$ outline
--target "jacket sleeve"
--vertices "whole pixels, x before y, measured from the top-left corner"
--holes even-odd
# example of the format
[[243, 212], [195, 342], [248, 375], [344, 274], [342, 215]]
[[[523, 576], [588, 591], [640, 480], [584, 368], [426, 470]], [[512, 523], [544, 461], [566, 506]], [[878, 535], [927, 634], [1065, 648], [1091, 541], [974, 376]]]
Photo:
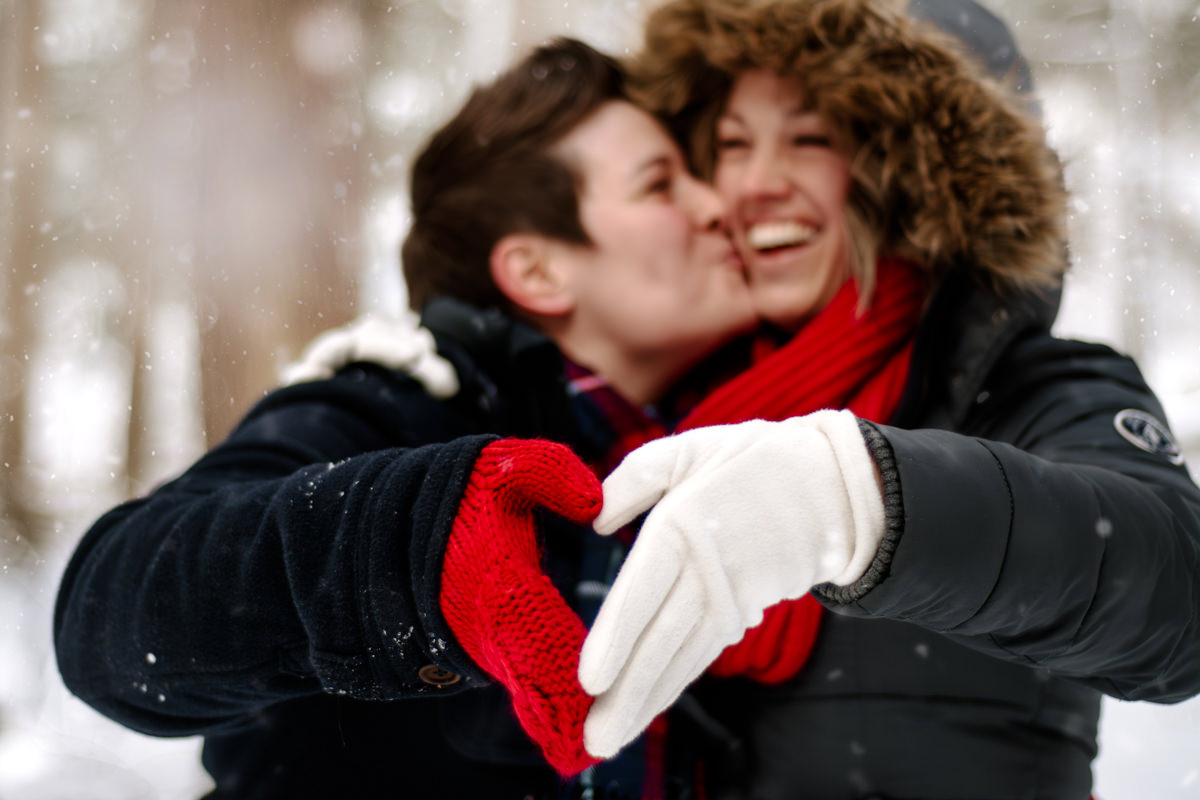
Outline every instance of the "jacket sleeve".
[[[333, 379], [287, 388], [264, 399], [227, 439], [175, 480], [106, 514], [84, 535], [63, 576], [53, 623], [59, 668], [68, 688], [102, 713], [136, 730], [161, 735], [190, 735], [230, 727], [265, 705], [296, 696], [323, 692], [387, 701], [440, 691], [418, 679], [418, 669], [431, 663], [467, 678], [456, 689], [487, 681], [452, 638], [437, 606], [441, 557], [465, 482], [489, 436], [450, 437], [455, 426], [448, 412], [404, 381], [377, 370], [352, 368]], [[412, 430], [446, 441], [424, 446]]]
[[826, 585], [816, 594], [837, 612], [907, 621], [941, 633], [996, 657], [1045, 668], [1121, 699], [1177, 702], [1200, 692], [1200, 493], [1184, 467], [1163, 453], [1140, 448], [1119, 434], [1114, 419], [1128, 408], [1163, 419], [1162, 409], [1131, 362], [1099, 347], [1064, 356], [1062, 343], [1023, 353], [1019, 380], [1007, 377], [1005, 391], [981, 397], [980, 423], [981, 435], [877, 426], [893, 458], [899, 492], [887, 504], [896, 529], [876, 560], [890, 560], [877, 583], [842, 590]]

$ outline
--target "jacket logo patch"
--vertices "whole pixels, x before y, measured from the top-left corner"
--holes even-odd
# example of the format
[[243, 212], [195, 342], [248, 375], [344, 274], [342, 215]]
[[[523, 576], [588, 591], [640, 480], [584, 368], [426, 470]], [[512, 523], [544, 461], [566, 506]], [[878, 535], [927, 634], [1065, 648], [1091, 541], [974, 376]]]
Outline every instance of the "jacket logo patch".
[[1114, 427], [1121, 436], [1135, 446], [1146, 452], [1165, 457], [1171, 464], [1180, 465], [1184, 462], [1183, 455], [1172, 434], [1165, 425], [1146, 412], [1133, 409], [1126, 409], [1117, 413], [1114, 419]]

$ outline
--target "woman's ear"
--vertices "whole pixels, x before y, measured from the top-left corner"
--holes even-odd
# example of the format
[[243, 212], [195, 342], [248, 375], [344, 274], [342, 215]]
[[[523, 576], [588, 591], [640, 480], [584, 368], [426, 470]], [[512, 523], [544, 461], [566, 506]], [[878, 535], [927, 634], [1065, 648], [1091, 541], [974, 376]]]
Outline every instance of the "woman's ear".
[[492, 277], [499, 290], [519, 309], [541, 316], [564, 316], [574, 308], [575, 302], [566, 273], [566, 266], [558, 256], [562, 255], [561, 248], [542, 235], [522, 233], [505, 236], [492, 248], [489, 265]]

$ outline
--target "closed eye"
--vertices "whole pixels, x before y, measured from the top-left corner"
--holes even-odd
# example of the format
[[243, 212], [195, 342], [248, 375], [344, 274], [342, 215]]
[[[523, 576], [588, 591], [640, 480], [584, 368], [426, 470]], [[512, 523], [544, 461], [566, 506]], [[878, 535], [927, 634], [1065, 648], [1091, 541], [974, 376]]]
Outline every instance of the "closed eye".
[[749, 146], [748, 140], [737, 137], [726, 137], [717, 139], [716, 148], [720, 151], [745, 148]]
[[666, 176], [651, 183], [646, 188], [646, 193], [649, 195], [670, 194], [672, 187], [672, 180]]
[[832, 142], [828, 136], [818, 135], [801, 135], [793, 138], [792, 141], [793, 146], [802, 147], [823, 147], [827, 148], [832, 146]]

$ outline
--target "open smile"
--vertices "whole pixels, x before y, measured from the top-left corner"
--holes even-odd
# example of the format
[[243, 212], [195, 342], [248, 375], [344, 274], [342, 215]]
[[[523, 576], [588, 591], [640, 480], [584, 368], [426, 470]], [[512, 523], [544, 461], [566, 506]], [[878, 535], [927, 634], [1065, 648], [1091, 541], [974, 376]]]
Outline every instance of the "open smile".
[[819, 232], [817, 228], [794, 221], [777, 220], [754, 224], [746, 232], [746, 241], [750, 248], [757, 252], [764, 253], [786, 248], [803, 246], [811, 242]]

